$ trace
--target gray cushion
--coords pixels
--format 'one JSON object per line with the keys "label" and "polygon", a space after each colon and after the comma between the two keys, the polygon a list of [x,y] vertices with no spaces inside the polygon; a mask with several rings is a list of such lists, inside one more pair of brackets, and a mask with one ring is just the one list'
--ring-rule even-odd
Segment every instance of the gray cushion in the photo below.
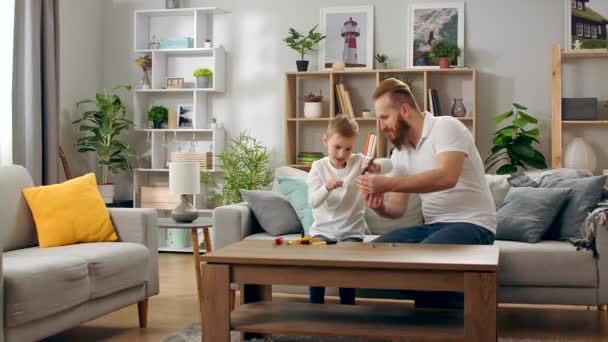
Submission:
{"label": "gray cushion", "polygon": [[535,243],[540,241],[569,197],[572,189],[553,188],[515,187],[509,191],[503,203],[497,212],[497,230],[496,239],[517,241]]}
{"label": "gray cushion", "polygon": [[241,194],[250,207],[261,227],[272,236],[276,236],[293,233],[300,233],[302,230],[302,225],[296,213],[286,197],[278,192],[255,190],[251,191],[247,190],[241,190]]}
{"label": "gray cushion", "polygon": [[16,165],[0,166],[0,221],[2,224],[2,246],[4,251],[8,251],[21,248],[30,247],[37,245],[36,231],[29,207],[21,193],[22,189],[34,186],[33,180],[26,169],[21,166]]}
{"label": "gray cushion", "polygon": [[498,240],[494,242],[499,248],[500,252],[499,269],[499,285],[504,286],[555,287],[574,287],[595,288],[597,284],[597,263],[592,251],[583,249],[579,250],[569,242],[553,241],[541,241],[535,244],[520,242]]}
{"label": "gray cushion", "polygon": [[573,179],[561,179],[556,177],[548,176],[542,179],[541,188],[571,188],[572,192],[570,198],[556,218],[553,224],[547,232],[545,239],[554,239],[565,240],[571,238],[580,238],[580,228],[586,217],[597,205],[604,192],[604,185],[606,176],[602,176]]}
{"label": "gray cushion", "polygon": [[4,279],[4,308],[5,326],[14,327],[69,309],[87,301],[90,297],[90,287],[87,261],[78,257],[56,253],[52,255],[45,253],[40,253],[41,249],[36,247],[26,249],[11,251],[3,253]]}

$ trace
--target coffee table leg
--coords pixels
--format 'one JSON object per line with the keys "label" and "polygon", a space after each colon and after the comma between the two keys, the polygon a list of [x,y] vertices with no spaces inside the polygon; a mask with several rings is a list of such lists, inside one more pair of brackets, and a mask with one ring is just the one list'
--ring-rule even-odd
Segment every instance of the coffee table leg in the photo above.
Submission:
{"label": "coffee table leg", "polygon": [[230,322],[229,299],[229,266],[217,264],[205,264],[201,265],[205,289],[201,303],[203,315],[202,330],[202,342],[230,342]]}
{"label": "coffee table leg", "polygon": [[209,229],[208,227],[204,227],[203,229],[205,246],[206,252],[208,253],[212,251],[212,246],[210,238]]}
{"label": "coffee table leg", "polygon": [[470,342],[476,342],[497,341],[496,319],[497,313],[497,278],[496,273],[469,272],[471,273],[465,273],[464,285],[465,291],[465,314],[464,318],[465,336],[465,341]]}
{"label": "coffee table leg", "polygon": [[198,234],[197,229],[191,229],[192,248],[193,250],[194,264],[196,281],[198,300],[199,307],[199,311],[201,316],[200,319],[203,320],[202,311],[202,283],[201,264],[199,247]]}
{"label": "coffee table leg", "polygon": [[[272,285],[264,285],[244,284],[240,284],[240,303],[244,304],[263,301],[272,301]],[[241,341],[248,339],[258,338],[259,339],[269,338],[273,335],[268,334],[241,333]]]}

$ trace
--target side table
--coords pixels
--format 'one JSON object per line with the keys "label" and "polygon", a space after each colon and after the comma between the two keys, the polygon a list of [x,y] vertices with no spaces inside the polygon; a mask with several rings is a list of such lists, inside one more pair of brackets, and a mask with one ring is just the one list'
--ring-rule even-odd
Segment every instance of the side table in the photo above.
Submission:
{"label": "side table", "polygon": [[197,290],[199,306],[199,311],[201,311],[202,291],[202,280],[201,265],[199,245],[198,234],[198,229],[203,229],[206,252],[212,252],[212,247],[208,229],[213,226],[213,219],[210,217],[200,217],[190,223],[184,223],[178,222],[170,218],[158,218],[158,227],[161,228],[184,229],[189,229],[191,232],[192,243]]}

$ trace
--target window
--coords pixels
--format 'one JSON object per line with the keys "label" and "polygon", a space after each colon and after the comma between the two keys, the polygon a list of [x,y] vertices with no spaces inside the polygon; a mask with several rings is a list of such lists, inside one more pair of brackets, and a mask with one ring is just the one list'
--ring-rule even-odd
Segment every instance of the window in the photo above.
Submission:
{"label": "window", "polygon": [[571,0],[571,6],[572,8],[576,8],[577,6],[577,1],[575,0]]}
{"label": "window", "polygon": [[598,36],[601,36],[602,34],[602,27],[603,26],[599,25],[598,24],[597,31]]}
{"label": "window", "polygon": [[583,2],[581,1],[577,1],[578,8],[579,10],[583,10]]}
{"label": "window", "polygon": [[[5,165],[12,164],[12,76],[0,77],[0,122],[3,122],[0,126],[0,165]],[[3,32],[0,36],[0,46],[4,47],[0,51],[0,75],[12,75],[13,53],[14,5],[14,1],[0,1],[0,32]]]}
{"label": "window", "polygon": [[597,38],[597,28],[594,24],[591,28],[591,37],[593,38]]}
{"label": "window", "polygon": [[590,37],[590,24],[584,24],[584,37]]}
{"label": "window", "polygon": [[583,24],[581,23],[577,23],[576,26],[576,35],[580,37],[583,37]]}

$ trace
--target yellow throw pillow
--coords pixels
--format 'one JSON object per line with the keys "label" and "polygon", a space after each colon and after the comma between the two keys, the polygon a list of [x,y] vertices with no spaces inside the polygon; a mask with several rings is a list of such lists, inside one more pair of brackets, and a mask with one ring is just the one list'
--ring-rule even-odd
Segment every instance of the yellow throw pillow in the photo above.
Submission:
{"label": "yellow throw pillow", "polygon": [[109,242],[118,240],[107,208],[98,190],[95,176],[92,172],[88,174],[59,184],[29,188],[22,190],[24,196],[32,213],[36,226],[40,248],[90,242]]}

